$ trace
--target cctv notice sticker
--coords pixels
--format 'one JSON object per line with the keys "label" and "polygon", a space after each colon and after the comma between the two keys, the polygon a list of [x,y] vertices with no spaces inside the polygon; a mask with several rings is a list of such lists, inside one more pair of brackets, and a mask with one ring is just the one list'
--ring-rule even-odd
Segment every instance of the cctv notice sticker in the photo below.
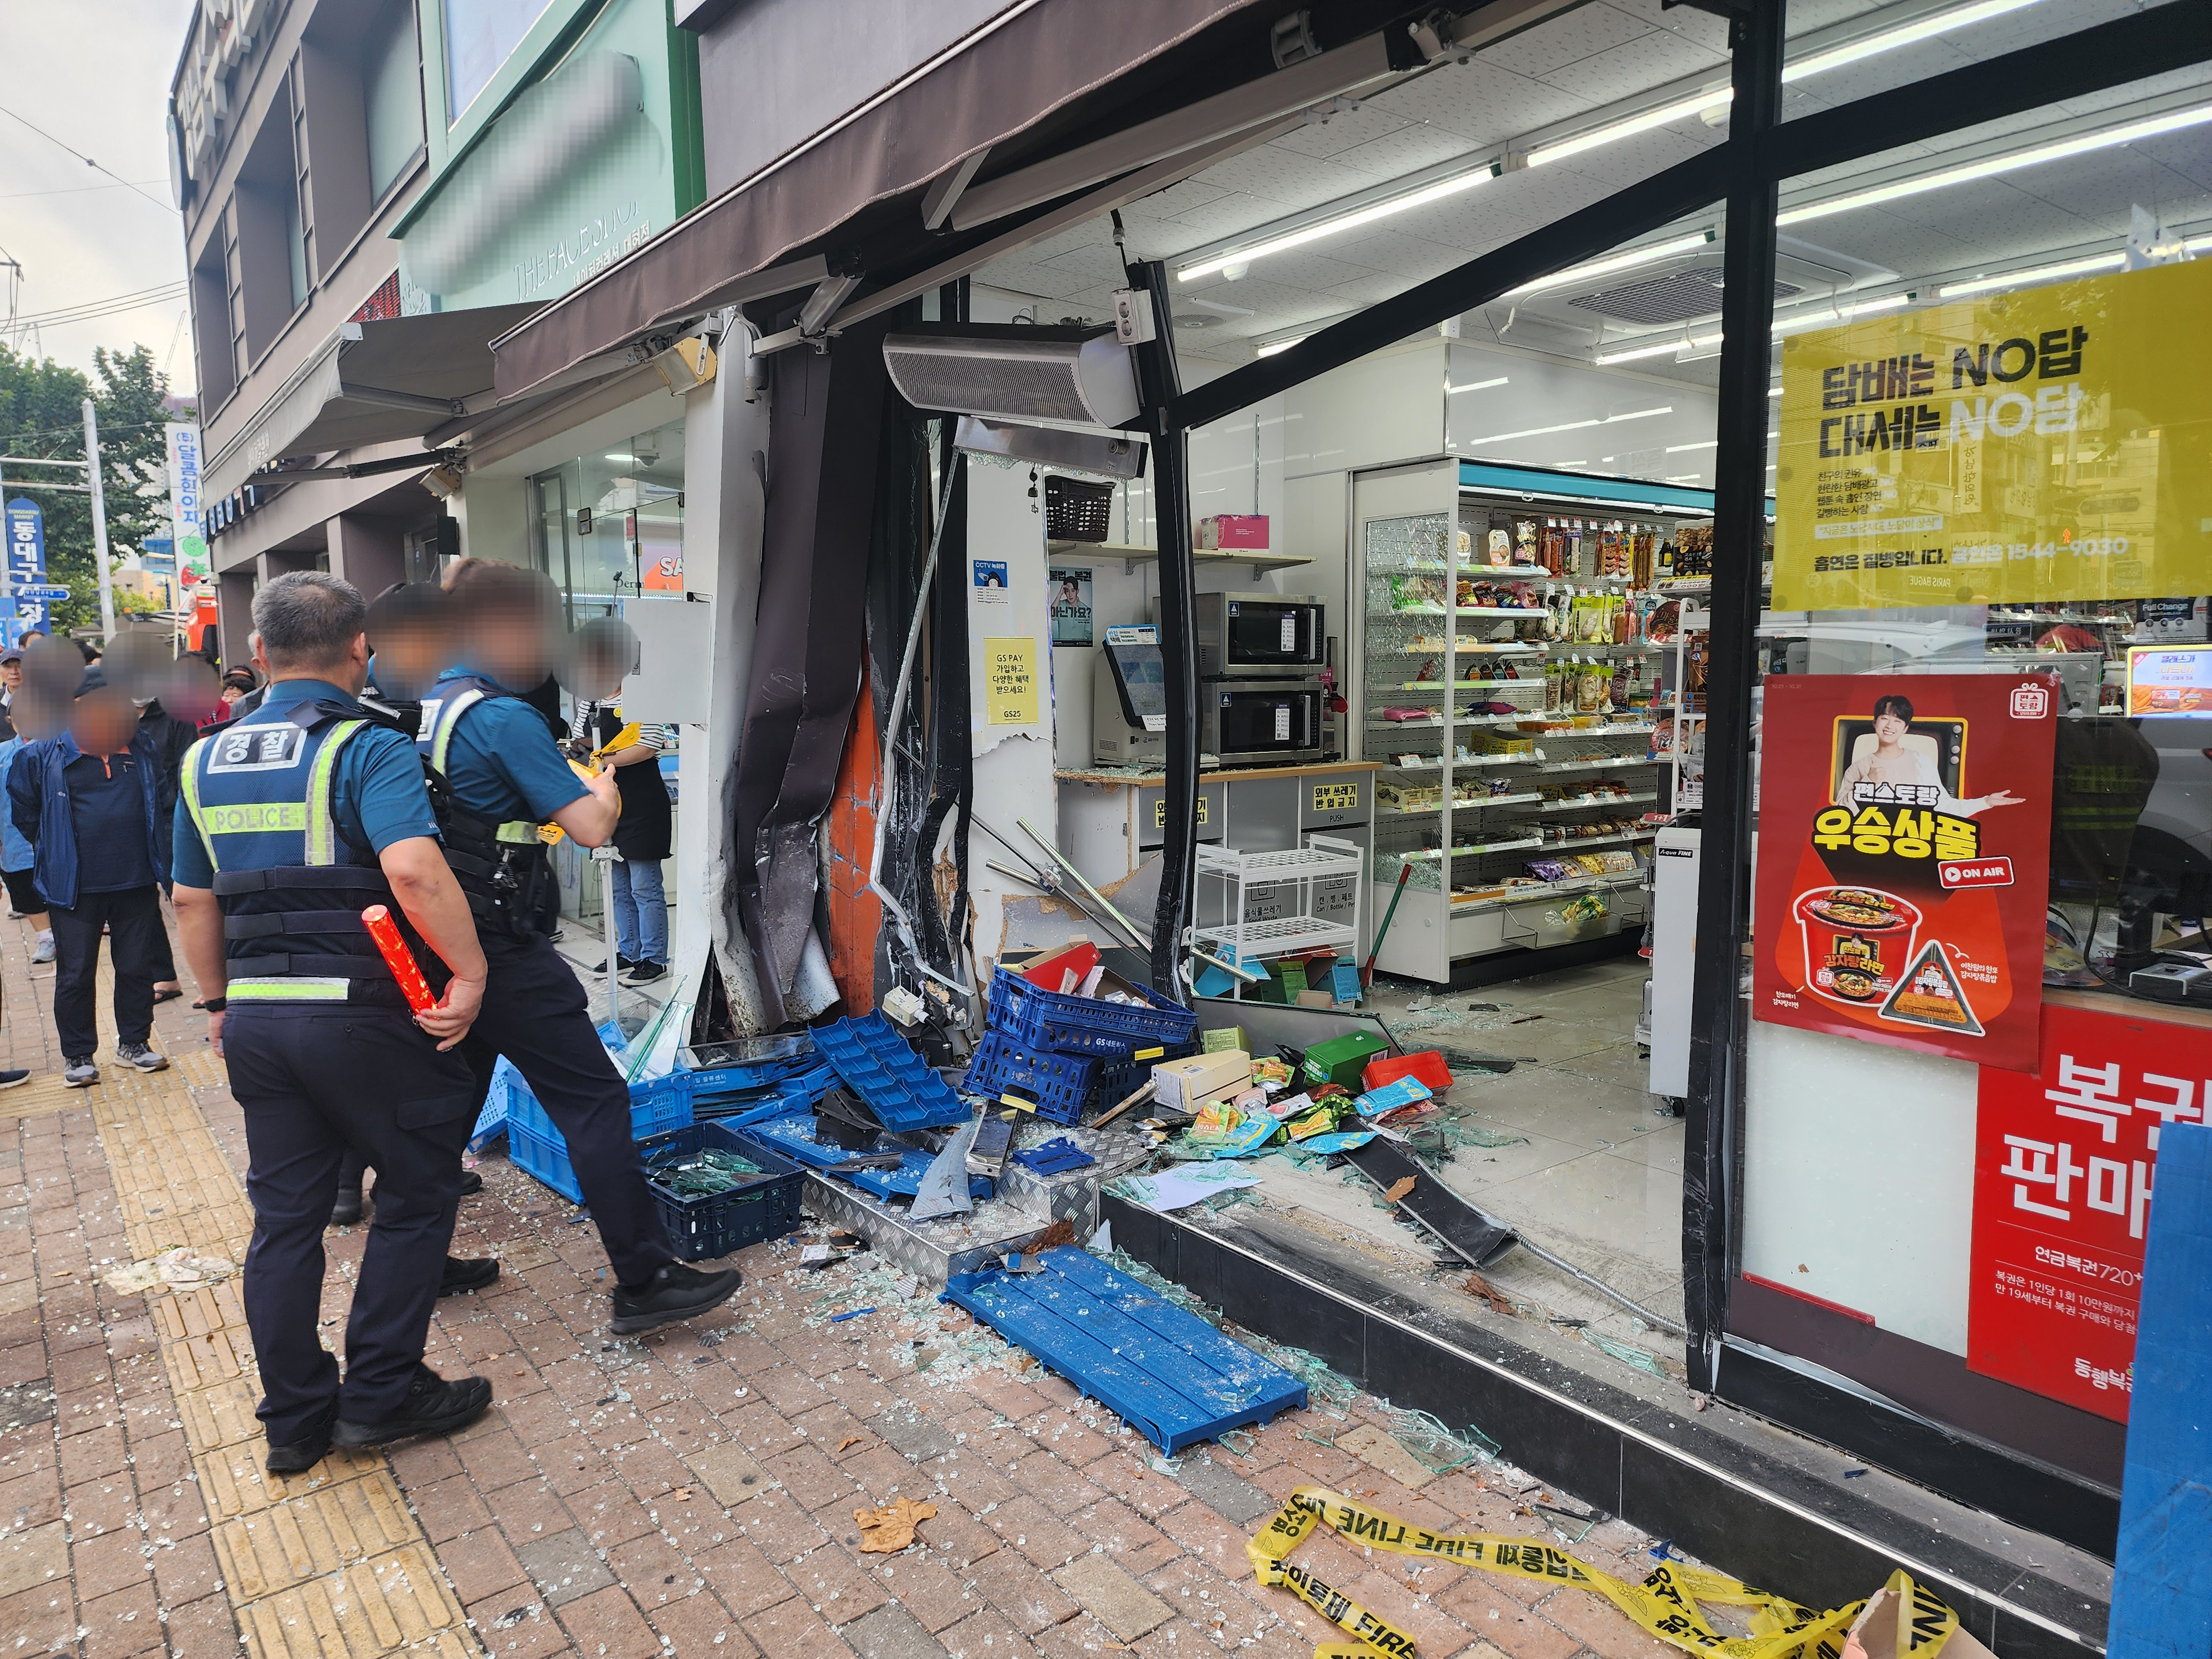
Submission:
{"label": "cctv notice sticker", "polygon": [[1771,676],[1766,680],[1760,761],[1753,1016],[1764,1020],[2024,1072],[2036,1066],[2059,690],[2055,675]]}
{"label": "cctv notice sticker", "polygon": [[2187,321],[2212,313],[2212,261],[2194,261],[1941,304],[1796,335],[1784,340],[1772,606],[1784,611],[2150,598],[2202,589],[2208,530],[2212,530],[2212,333]]}

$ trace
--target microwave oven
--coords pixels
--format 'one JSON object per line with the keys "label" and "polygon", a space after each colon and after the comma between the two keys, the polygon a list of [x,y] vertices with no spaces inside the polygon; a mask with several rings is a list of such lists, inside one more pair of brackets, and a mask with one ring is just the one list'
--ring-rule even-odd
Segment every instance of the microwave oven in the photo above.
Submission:
{"label": "microwave oven", "polygon": [[1224,764],[1273,763],[1295,764],[1320,759],[1323,752],[1323,692],[1317,679],[1211,679],[1197,687],[1200,749]]}
{"label": "microwave oven", "polygon": [[1195,594],[1194,618],[1198,670],[1200,678],[1312,678],[1328,664],[1324,601],[1314,596],[1232,592]]}

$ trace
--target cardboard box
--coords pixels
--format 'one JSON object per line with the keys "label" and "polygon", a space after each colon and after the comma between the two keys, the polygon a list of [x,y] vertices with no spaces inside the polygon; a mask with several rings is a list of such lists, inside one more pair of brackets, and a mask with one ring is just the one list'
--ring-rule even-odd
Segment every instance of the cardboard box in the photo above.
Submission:
{"label": "cardboard box", "polygon": [[1241,1026],[1231,1025],[1204,1030],[1199,1034],[1201,1053],[1210,1054],[1236,1049],[1249,1052],[1250,1045],[1248,1036]]}
{"label": "cardboard box", "polygon": [[1246,1050],[1236,1049],[1206,1053],[1154,1065],[1152,1074],[1157,1085],[1157,1101],[1163,1106],[1193,1114],[1212,1097],[1232,1095],[1250,1085],[1250,1056]]}
{"label": "cardboard box", "polygon": [[1205,550],[1243,550],[1264,551],[1269,549],[1269,516],[1263,514],[1221,514],[1200,520],[1195,528],[1199,549]]}
{"label": "cardboard box", "polygon": [[1309,1083],[1334,1083],[1356,1094],[1362,1089],[1362,1069],[1370,1059],[1388,1051],[1389,1044],[1381,1037],[1368,1031],[1356,1031],[1313,1045],[1307,1049],[1301,1077]]}

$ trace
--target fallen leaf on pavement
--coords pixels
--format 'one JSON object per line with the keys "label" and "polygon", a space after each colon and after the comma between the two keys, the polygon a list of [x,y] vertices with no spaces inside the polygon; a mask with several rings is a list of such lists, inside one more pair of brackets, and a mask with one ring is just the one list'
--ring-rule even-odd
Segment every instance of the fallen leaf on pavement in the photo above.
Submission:
{"label": "fallen leaf on pavement", "polygon": [[1463,1287],[1468,1292],[1486,1301],[1494,1311],[1510,1316],[1517,1310],[1512,1300],[1480,1273],[1470,1273]]}
{"label": "fallen leaf on pavement", "polygon": [[671,1494],[671,1502],[688,1502],[692,1494],[692,1489],[687,1486],[675,1489]]}
{"label": "fallen leaf on pavement", "polygon": [[917,1524],[937,1515],[935,1505],[901,1497],[878,1510],[856,1509],[853,1513],[862,1532],[859,1549],[863,1553],[894,1553],[902,1551],[914,1542]]}
{"label": "fallen leaf on pavement", "polygon": [[1393,1203],[1399,1201],[1413,1190],[1418,1182],[1418,1176],[1409,1176],[1401,1179],[1387,1189],[1385,1194],[1386,1199]]}
{"label": "fallen leaf on pavement", "polygon": [[842,1440],[837,1449],[839,1454],[853,1446],[862,1443],[865,1437],[860,1436],[849,1436]]}

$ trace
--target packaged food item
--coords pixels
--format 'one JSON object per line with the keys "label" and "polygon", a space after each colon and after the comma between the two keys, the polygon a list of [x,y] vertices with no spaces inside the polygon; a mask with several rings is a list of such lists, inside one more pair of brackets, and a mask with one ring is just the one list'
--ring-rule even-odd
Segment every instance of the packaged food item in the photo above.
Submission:
{"label": "packaged food item", "polygon": [[1607,678],[1603,667],[1594,660],[1580,663],[1576,684],[1574,708],[1577,714],[1593,714],[1601,709]]}
{"label": "packaged food item", "polygon": [[1291,1068],[1286,1061],[1279,1057],[1255,1057],[1252,1062],[1252,1077],[1254,1083],[1266,1091],[1279,1091],[1287,1087],[1291,1079]]}
{"label": "packaged food item", "polygon": [[1573,872],[1569,864],[1557,859],[1546,858],[1530,860],[1524,867],[1527,873],[1539,881],[1549,883],[1569,879]]}
{"label": "packaged food item", "polygon": [[1504,529],[1493,528],[1488,532],[1486,545],[1488,563],[1493,567],[1504,568],[1511,562],[1510,541],[1509,532]]}

